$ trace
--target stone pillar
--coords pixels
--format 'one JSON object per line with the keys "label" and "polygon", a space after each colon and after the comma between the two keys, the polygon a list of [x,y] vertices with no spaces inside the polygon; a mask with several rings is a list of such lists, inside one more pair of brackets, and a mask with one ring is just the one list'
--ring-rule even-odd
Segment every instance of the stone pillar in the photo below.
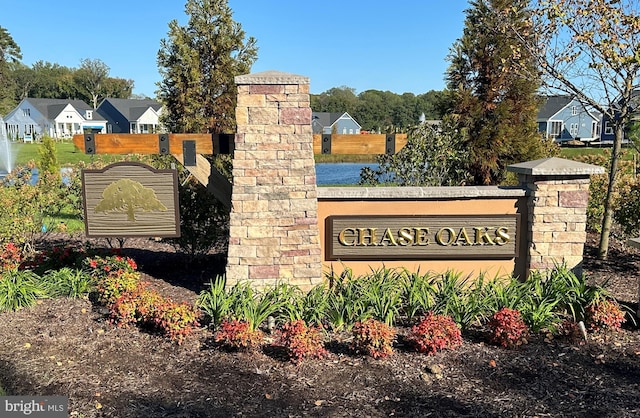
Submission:
{"label": "stone pillar", "polygon": [[527,209],[528,213],[527,228],[523,232],[528,233],[527,264],[527,274],[532,270],[548,270],[555,266],[564,264],[576,274],[581,276],[584,245],[586,238],[586,213],[589,195],[590,175],[604,173],[603,167],[557,158],[548,158],[509,166],[508,170],[518,173],[521,185],[528,193]]}
{"label": "stone pillar", "polygon": [[226,278],[228,288],[241,281],[248,281],[257,288],[268,287],[277,283],[286,282],[306,290],[322,281],[321,251],[317,215],[318,208],[308,77],[272,71],[235,77],[238,93],[236,113],[237,125],[233,163],[232,209],[230,215],[230,234]]}

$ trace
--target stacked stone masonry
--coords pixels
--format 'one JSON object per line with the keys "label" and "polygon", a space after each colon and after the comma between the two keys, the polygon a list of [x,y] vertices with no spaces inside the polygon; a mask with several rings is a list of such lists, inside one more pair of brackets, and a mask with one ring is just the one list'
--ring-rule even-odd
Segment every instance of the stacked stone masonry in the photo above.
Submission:
{"label": "stacked stone masonry", "polygon": [[317,215],[317,195],[311,124],[311,115],[308,78],[279,72],[266,72],[237,77],[238,101],[236,110],[237,128],[233,165],[232,207],[230,217],[230,238],[226,274],[228,287],[248,279],[254,287],[267,287],[283,281],[307,289],[323,281]]}

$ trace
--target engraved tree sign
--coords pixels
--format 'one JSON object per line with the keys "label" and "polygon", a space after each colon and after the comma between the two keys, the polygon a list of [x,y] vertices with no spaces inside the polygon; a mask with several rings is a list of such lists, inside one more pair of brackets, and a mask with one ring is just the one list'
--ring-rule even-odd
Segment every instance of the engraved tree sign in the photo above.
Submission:
{"label": "engraved tree sign", "polygon": [[86,233],[88,237],[180,237],[177,176],[176,170],[159,170],[144,164],[135,162],[121,162],[96,170],[82,170],[82,181],[85,215]]}
{"label": "engraved tree sign", "polygon": [[161,202],[157,198],[154,190],[146,187],[139,182],[124,178],[114,182],[105,188],[102,194],[103,198],[94,209],[97,212],[126,212],[128,221],[135,222],[135,210],[147,211],[166,211],[167,207]]}

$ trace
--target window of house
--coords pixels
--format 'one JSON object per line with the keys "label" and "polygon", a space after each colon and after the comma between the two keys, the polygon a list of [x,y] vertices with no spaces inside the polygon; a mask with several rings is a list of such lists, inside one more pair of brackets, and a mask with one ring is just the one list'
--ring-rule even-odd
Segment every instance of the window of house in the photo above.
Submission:
{"label": "window of house", "polygon": [[30,109],[26,108],[28,109],[23,109],[23,115],[26,116],[30,116]]}
{"label": "window of house", "polygon": [[608,135],[612,135],[614,134],[613,127],[610,123],[609,121],[605,121],[605,134]]}
{"label": "window of house", "polygon": [[563,126],[563,122],[561,121],[551,121],[551,125],[550,136],[554,138],[560,137],[562,132]]}
{"label": "window of house", "polygon": [[578,110],[577,106],[572,106],[572,115],[574,116],[578,114]]}
{"label": "window of house", "polygon": [[578,123],[572,123],[570,126],[570,134],[573,138],[574,137],[578,136],[579,128],[579,127]]}
{"label": "window of house", "polygon": [[343,134],[347,134],[347,128],[345,127],[343,127],[343,131],[342,132]]}
{"label": "window of house", "polygon": [[88,110],[86,112],[86,119],[92,119],[92,111]]}
{"label": "window of house", "polygon": [[591,133],[592,138],[596,138],[599,136],[600,126],[599,128],[599,123],[594,121],[593,123],[592,121],[592,135]]}
{"label": "window of house", "polygon": [[130,126],[130,132],[132,133],[136,133],[136,123],[131,123]]}

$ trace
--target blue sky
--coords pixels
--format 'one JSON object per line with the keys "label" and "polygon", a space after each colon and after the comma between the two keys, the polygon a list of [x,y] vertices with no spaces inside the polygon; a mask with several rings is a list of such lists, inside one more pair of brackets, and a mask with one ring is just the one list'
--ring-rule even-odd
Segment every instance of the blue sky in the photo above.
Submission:
{"label": "blue sky", "polygon": [[[448,65],[446,58],[453,43],[461,36],[468,0],[397,0],[393,2],[378,0],[327,0],[320,2],[297,0],[228,0],[235,20],[241,24],[247,35],[256,38],[259,49],[257,61],[252,68],[252,72],[276,70],[310,77],[311,92],[317,94],[334,87],[348,86],[355,89],[357,93],[370,89],[419,94],[444,88],[444,73]],[[160,80],[156,59],[161,39],[167,37],[168,23],[175,18],[182,26],[188,22],[183,8],[187,0],[112,0],[105,2],[66,0],[28,0],[24,2],[0,0],[0,26],[5,27],[22,50],[23,63],[30,66],[40,60],[77,68],[82,58],[99,59],[110,67],[110,76],[134,80],[134,93],[155,97],[156,83]]]}

